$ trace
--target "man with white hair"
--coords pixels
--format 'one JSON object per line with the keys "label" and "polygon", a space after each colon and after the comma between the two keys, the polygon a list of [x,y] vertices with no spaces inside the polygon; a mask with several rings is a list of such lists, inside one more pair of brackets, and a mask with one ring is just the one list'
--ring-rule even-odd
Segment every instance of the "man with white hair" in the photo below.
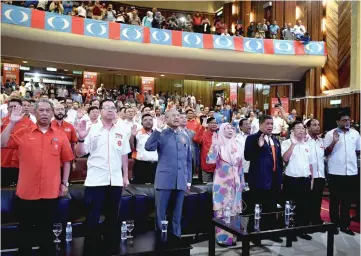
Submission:
{"label": "man with white hair", "polygon": [[168,221],[172,222],[171,231],[176,236],[181,237],[181,223],[182,209],[185,192],[190,189],[192,177],[192,161],[191,142],[189,137],[179,129],[180,123],[180,114],[175,110],[166,111],[165,120],[167,127],[162,119],[158,119],[157,128],[152,134],[145,144],[145,150],[149,151],[153,151],[157,150],[158,154],[158,163],[156,172],[154,188],[155,188],[156,220],[156,226],[157,230],[161,230],[161,221],[166,220],[166,214],[169,202],[175,201],[173,212],[173,219]]}

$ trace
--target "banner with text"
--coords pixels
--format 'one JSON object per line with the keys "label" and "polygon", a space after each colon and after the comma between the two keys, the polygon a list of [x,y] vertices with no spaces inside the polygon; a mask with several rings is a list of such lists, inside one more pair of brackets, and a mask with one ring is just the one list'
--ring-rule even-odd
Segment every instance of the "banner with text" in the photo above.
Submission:
{"label": "banner with text", "polygon": [[97,85],[97,73],[95,72],[88,72],[84,71],[83,74],[83,84],[90,87],[91,89],[92,87]]}
{"label": "banner with text", "polygon": [[230,100],[231,104],[237,106],[237,100],[238,96],[237,98],[238,83],[230,83]]}
{"label": "banner with text", "polygon": [[143,94],[146,90],[148,92],[150,89],[153,95],[154,93],[154,78],[152,77],[141,77],[141,91]]}
{"label": "banner with text", "polygon": [[[281,102],[283,108],[286,113],[289,113],[289,98],[287,97],[284,97],[280,98]],[[270,114],[272,115],[274,112],[276,108],[275,105],[279,104],[278,98],[272,98],[271,101],[271,108],[270,106],[271,111]]]}
{"label": "banner with text", "polygon": [[16,82],[19,86],[19,81],[20,81],[19,77],[20,73],[20,65],[16,64],[3,63],[3,84],[5,83],[8,78],[10,81],[11,82],[14,78]]}
{"label": "banner with text", "polygon": [[253,106],[253,84],[251,84],[247,83],[245,86],[245,102]]}

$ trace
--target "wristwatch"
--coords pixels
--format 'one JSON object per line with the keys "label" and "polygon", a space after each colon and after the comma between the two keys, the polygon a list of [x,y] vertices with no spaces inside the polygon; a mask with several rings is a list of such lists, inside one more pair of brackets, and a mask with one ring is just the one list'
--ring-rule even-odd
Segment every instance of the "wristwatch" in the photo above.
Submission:
{"label": "wristwatch", "polygon": [[61,184],[67,187],[69,187],[69,182],[63,182],[62,180]]}

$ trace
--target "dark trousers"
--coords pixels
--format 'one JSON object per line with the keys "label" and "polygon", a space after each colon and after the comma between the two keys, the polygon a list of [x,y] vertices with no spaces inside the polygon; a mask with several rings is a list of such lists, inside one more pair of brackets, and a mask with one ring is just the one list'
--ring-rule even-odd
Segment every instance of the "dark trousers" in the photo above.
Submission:
{"label": "dark trousers", "polygon": [[350,217],[349,212],[351,204],[352,198],[352,192],[356,184],[356,180],[358,176],[354,175],[355,176],[349,176],[335,175],[329,174],[330,203],[329,210],[330,208],[330,216],[331,222],[337,225],[341,228],[348,228],[350,223]]}
{"label": "dark trousers", "polygon": [[310,206],[311,178],[307,177],[296,178],[285,175],[284,176],[283,190],[284,196],[284,201],[291,201],[289,200],[295,201],[296,207],[294,211],[296,214],[295,219],[296,225],[301,226],[310,224]]}
{"label": "dark trousers", "polygon": [[53,250],[53,241],[55,237],[52,231],[53,222],[54,218],[54,213],[57,205],[58,199],[49,199],[29,200],[25,200],[18,198],[17,201],[17,205],[19,224],[19,255],[23,255],[25,256],[32,255],[32,246],[36,246],[39,245],[40,249],[40,255],[46,256],[54,254]]}
{"label": "dark trousers", "polygon": [[[180,190],[172,190],[156,189],[155,194],[156,218],[156,230],[161,230],[161,221],[166,219],[166,214],[167,216],[168,223],[168,227],[171,223],[171,232],[178,237],[181,237],[181,224],[182,210],[185,192],[186,191]],[[169,212],[168,216],[167,212]]]}
{"label": "dark trousers", "polygon": [[136,184],[144,184],[149,183],[154,184],[155,179],[155,175],[157,166],[157,162],[153,162],[145,161],[135,160],[134,165],[134,180]]}
{"label": "dark trousers", "polygon": [[313,188],[311,191],[311,198],[310,196],[311,202],[311,209],[310,217],[313,224],[319,224],[321,221],[321,216],[320,218],[322,200],[323,192],[325,184],[325,179],[323,178],[315,178],[314,181]]}
{"label": "dark trousers", "polygon": [[247,184],[248,182],[248,173],[244,173],[244,179]]}
{"label": "dark trousers", "polygon": [[6,167],[1,167],[1,186],[4,187],[10,186],[14,186],[17,184],[18,180],[19,170],[18,168]]}
{"label": "dark trousers", "polygon": [[104,235],[103,233],[105,248],[111,252],[115,252],[116,254],[120,246],[121,224],[119,217],[120,208],[122,192],[123,187],[115,186],[98,186],[94,187],[86,187],[84,196],[87,213],[85,224],[86,232],[84,246],[84,255],[99,255],[101,240],[101,234],[99,224],[100,215],[103,211],[105,217],[104,228]]}

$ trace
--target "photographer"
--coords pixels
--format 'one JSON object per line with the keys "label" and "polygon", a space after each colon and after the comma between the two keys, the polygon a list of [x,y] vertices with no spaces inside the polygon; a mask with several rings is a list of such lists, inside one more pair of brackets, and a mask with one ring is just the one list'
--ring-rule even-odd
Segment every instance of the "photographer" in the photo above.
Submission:
{"label": "photographer", "polygon": [[50,4],[49,11],[54,13],[63,14],[64,10],[63,6],[61,1],[54,1]]}

